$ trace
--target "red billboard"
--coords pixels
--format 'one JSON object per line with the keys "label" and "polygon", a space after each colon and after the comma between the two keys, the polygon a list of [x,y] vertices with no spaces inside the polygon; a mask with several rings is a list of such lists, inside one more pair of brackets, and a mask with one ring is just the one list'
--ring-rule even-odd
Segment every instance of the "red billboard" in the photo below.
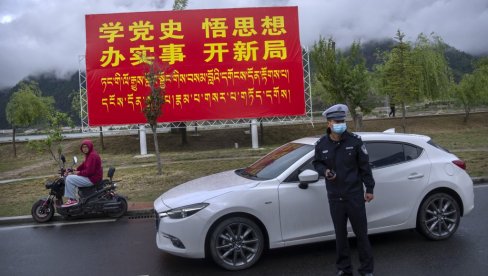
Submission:
{"label": "red billboard", "polygon": [[123,13],[86,15],[86,51],[88,118],[90,126],[147,123],[143,111],[146,96],[151,92],[145,74],[148,70],[148,64],[155,62],[163,64],[169,69],[158,78],[165,83],[166,93],[159,122],[173,122],[285,116],[305,114],[302,53],[299,37],[298,7],[270,7],[266,8],[247,8]]}

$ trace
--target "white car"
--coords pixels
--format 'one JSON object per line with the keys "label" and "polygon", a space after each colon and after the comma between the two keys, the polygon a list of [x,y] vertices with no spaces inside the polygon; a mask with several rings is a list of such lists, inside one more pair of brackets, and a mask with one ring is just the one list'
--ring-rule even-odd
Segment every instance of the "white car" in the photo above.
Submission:
{"label": "white car", "polygon": [[[157,223],[156,243],[159,249],[175,255],[191,258],[211,257],[218,265],[229,270],[245,269],[256,263],[265,249],[270,249],[335,239],[334,228],[331,220],[324,178],[319,176],[312,166],[316,137],[300,139],[284,145],[271,152],[247,168],[228,171],[203,177],[180,185],[168,191],[154,201]],[[436,144],[428,136],[394,133],[358,133],[366,145],[375,181],[375,200],[366,204],[369,234],[415,228],[426,237],[433,240],[447,239],[457,231],[461,216],[468,214],[474,207],[473,181],[465,171],[465,163],[454,155]],[[348,229],[352,237],[352,229]]]}

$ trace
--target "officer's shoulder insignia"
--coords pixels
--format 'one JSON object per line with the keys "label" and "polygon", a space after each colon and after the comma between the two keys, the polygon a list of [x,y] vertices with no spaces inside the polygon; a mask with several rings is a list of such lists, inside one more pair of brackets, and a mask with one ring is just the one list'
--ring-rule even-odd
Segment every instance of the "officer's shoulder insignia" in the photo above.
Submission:
{"label": "officer's shoulder insignia", "polygon": [[361,139],[361,136],[355,133],[351,133],[354,138]]}
{"label": "officer's shoulder insignia", "polygon": [[347,132],[349,136],[352,139],[350,140],[357,141],[355,142],[361,141],[361,136],[360,136],[355,133],[351,132]]}
{"label": "officer's shoulder insignia", "polygon": [[364,144],[361,146],[361,150],[362,150],[364,154],[368,155],[368,153],[365,145]]}
{"label": "officer's shoulder insignia", "polygon": [[320,137],[315,143],[315,145],[319,144],[326,136],[325,134],[324,136]]}

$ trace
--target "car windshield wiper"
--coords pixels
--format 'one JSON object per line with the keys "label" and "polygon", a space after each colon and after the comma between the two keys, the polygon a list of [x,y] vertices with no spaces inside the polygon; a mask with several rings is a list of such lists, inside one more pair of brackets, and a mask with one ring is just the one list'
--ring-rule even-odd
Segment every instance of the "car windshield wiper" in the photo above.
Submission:
{"label": "car windshield wiper", "polygon": [[257,176],[253,174],[246,171],[246,169],[240,169],[238,170],[237,170],[240,175],[244,176],[253,177],[251,178],[256,178]]}

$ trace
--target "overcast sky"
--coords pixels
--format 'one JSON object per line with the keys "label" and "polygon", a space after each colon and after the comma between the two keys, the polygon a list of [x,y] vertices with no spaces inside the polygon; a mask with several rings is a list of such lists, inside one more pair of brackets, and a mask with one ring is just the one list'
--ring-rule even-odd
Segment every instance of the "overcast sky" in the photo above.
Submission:
{"label": "overcast sky", "polygon": [[[367,41],[373,39],[393,38],[398,28],[407,35],[407,40],[414,41],[419,33],[429,34],[433,32],[442,37],[444,41],[460,50],[473,54],[488,53],[488,0],[260,0],[189,0],[188,9],[249,7],[266,6],[299,6],[299,13],[301,44],[310,47],[320,36],[333,37],[340,46],[349,46],[353,40]],[[29,75],[52,70],[59,76],[66,76],[78,71],[79,65],[78,58],[85,53],[85,14],[170,10],[174,0],[0,0],[0,88],[14,85]]]}

